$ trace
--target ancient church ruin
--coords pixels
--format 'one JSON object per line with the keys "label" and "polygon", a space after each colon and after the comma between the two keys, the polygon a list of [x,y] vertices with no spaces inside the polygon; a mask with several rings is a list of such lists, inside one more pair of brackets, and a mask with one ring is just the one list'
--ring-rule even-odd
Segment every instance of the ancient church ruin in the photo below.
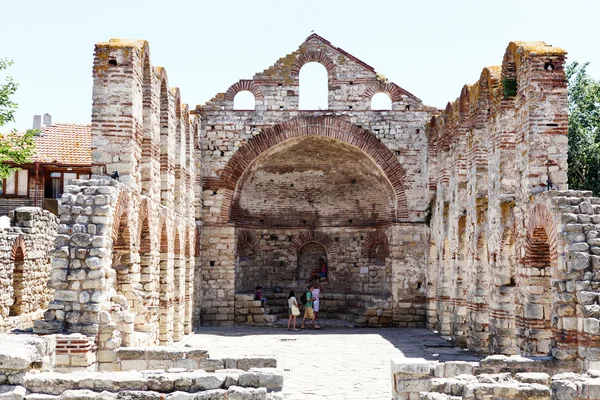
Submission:
{"label": "ancient church ruin", "polygon": [[[6,330],[35,321],[34,333],[67,335],[74,334],[92,356],[83,362],[107,371],[122,368],[114,349],[133,346],[170,345],[201,326],[272,325],[288,315],[284,295],[290,289],[302,290],[311,271],[324,259],[329,267],[321,283],[324,288],[322,316],[347,321],[357,326],[390,327],[427,327],[453,339],[459,345],[484,354],[550,355],[574,370],[600,366],[600,277],[600,200],[587,192],[567,190],[567,105],[564,50],[538,42],[510,42],[500,66],[484,68],[476,83],[462,87],[459,98],[442,110],[431,107],[354,56],[313,33],[297,49],[251,79],[241,80],[192,111],[182,100],[179,89],[170,87],[165,68],[152,66],[147,41],[114,40],[96,45],[93,69],[92,178],[71,181],[58,204],[58,224],[50,214],[23,210],[13,213],[13,227],[0,231],[0,250],[10,255],[0,261],[2,291],[0,328]],[[321,64],[327,77],[327,106],[322,109],[302,109],[301,69],[309,63]],[[253,300],[253,288],[261,284],[271,298],[269,309]],[[236,108],[236,96],[251,93],[254,107]],[[389,106],[379,110],[371,106],[374,95],[388,96]],[[48,253],[34,235],[57,236]],[[25,280],[23,271],[29,268],[40,273]],[[15,314],[28,314],[16,323]],[[39,284],[48,278],[49,288]]]}

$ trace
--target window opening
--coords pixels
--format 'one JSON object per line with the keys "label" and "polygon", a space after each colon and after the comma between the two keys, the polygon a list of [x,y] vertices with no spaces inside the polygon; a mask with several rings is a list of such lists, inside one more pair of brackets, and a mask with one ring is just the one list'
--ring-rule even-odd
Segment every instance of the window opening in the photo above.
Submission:
{"label": "window opening", "polygon": [[233,103],[233,110],[255,110],[255,96],[249,91],[245,90],[237,93],[234,98]]}
{"label": "window opening", "polygon": [[371,110],[392,110],[392,101],[388,94],[384,92],[380,92],[373,95],[371,99]]}
{"label": "window opening", "polygon": [[328,110],[328,76],[326,68],[322,64],[315,62],[309,62],[302,67],[299,74],[299,110]]}
{"label": "window opening", "polygon": [[0,195],[13,196],[27,196],[28,192],[28,170],[18,170],[12,172],[10,176],[2,180],[0,178]]}

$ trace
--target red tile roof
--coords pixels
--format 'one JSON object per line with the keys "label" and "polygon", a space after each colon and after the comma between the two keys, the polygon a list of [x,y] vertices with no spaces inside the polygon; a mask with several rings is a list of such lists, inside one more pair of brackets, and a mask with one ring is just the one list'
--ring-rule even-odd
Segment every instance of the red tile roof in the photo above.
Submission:
{"label": "red tile roof", "polygon": [[32,161],[43,163],[54,163],[74,165],[91,165],[92,161],[91,148],[91,126],[89,125],[66,123],[59,123],[42,127],[41,132],[34,138],[36,146],[36,154],[32,157]]}

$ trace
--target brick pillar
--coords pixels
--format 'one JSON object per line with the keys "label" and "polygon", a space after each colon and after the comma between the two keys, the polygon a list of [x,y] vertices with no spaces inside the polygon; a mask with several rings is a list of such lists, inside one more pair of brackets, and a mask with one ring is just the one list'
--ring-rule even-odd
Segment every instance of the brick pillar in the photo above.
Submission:
{"label": "brick pillar", "polygon": [[143,136],[143,80],[145,64],[149,62],[146,41],[130,41],[112,40],[108,42],[98,43],[95,48],[94,65],[93,70],[92,143],[93,173],[101,175],[119,172],[120,181],[129,185],[134,189],[139,189],[141,182],[141,178],[139,166],[141,154],[141,140]]}
{"label": "brick pillar", "polygon": [[517,106],[517,140],[523,144],[520,148],[524,161],[521,167],[524,190],[535,193],[546,190],[548,178],[557,189],[567,189],[567,154],[568,150],[567,127],[568,123],[567,106],[567,83],[563,66],[566,58],[566,51],[549,46],[542,42],[527,43],[511,42],[506,53],[512,53],[516,68],[517,94],[515,99]]}

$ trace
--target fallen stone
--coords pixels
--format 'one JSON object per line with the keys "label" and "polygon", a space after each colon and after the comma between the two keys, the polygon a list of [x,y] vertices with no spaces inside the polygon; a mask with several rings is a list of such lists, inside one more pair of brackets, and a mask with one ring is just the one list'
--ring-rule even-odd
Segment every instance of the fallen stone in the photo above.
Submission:
{"label": "fallen stone", "polygon": [[26,394],[26,390],[23,386],[7,385],[0,385],[0,400],[23,400]]}

